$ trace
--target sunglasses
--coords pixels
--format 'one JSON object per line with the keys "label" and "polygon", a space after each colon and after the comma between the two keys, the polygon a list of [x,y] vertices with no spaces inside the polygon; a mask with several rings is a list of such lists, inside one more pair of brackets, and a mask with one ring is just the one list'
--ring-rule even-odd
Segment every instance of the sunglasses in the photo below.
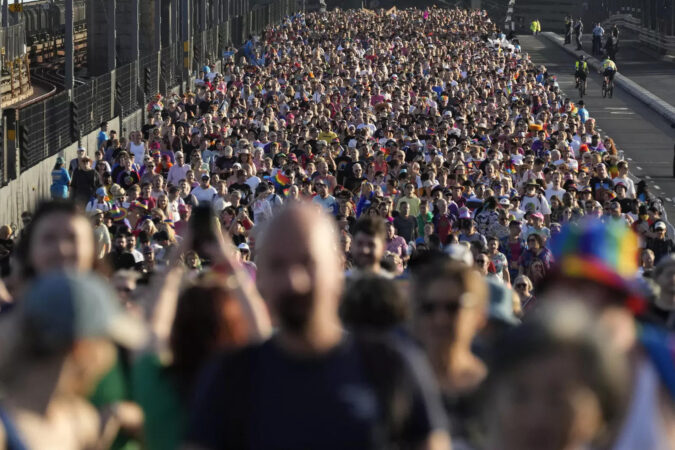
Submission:
{"label": "sunglasses", "polygon": [[519,283],[514,286],[517,288],[526,288],[527,286],[527,284],[523,283]]}
{"label": "sunglasses", "polygon": [[475,299],[471,294],[465,293],[459,297],[458,301],[440,302],[424,302],[419,305],[418,310],[424,315],[432,315],[438,311],[443,311],[450,315],[454,315],[462,308],[473,307],[476,303]]}
{"label": "sunglasses", "polygon": [[459,302],[448,302],[446,303],[423,303],[419,305],[419,311],[424,315],[432,315],[439,311],[443,311],[449,315],[455,315],[459,310],[461,306]]}

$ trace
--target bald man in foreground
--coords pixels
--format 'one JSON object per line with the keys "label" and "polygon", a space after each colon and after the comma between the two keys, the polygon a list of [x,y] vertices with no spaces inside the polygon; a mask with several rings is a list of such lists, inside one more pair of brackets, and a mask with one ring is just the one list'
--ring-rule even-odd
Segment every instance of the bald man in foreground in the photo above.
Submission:
{"label": "bald man in foreground", "polygon": [[258,243],[258,287],[269,306],[279,331],[269,340],[223,356],[206,369],[199,381],[188,433],[188,448],[267,449],[373,449],[380,448],[449,449],[445,418],[436,386],[424,360],[418,354],[400,350],[382,339],[367,338],[345,333],[337,312],[343,284],[337,234],[333,222],[326,214],[308,205],[294,205],[281,211],[269,222]]}

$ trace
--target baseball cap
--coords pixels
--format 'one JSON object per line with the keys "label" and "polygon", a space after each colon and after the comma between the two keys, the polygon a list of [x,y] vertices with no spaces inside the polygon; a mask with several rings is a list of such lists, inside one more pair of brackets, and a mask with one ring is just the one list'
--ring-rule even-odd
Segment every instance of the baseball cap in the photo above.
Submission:
{"label": "baseball cap", "polygon": [[32,342],[41,350],[50,351],[57,351],[69,348],[76,340],[86,338],[105,337],[125,347],[135,349],[141,348],[147,340],[148,336],[145,326],[123,310],[111,288],[97,275],[68,272],[56,272],[40,277],[35,281],[20,303],[21,316]]}
{"label": "baseball cap", "polygon": [[86,152],[86,148],[82,146],[81,146],[79,147],[78,147],[77,151],[80,152]]}
{"label": "baseball cap", "polygon": [[241,251],[250,251],[250,247],[245,243],[241,243],[238,245],[238,249]]}
{"label": "baseball cap", "polygon": [[445,247],[444,251],[448,256],[451,260],[463,263],[469,266],[472,266],[474,262],[472,253],[468,246],[460,244],[451,244]]}
{"label": "baseball cap", "polygon": [[106,195],[106,191],[105,188],[101,187],[99,187],[98,189],[97,187],[96,194],[98,196],[104,196]]}
{"label": "baseball cap", "polygon": [[537,218],[543,220],[544,220],[544,217],[542,213],[540,212],[536,212],[532,214],[531,213],[531,217]]}
{"label": "baseball cap", "polygon": [[658,221],[654,223],[654,229],[663,229],[665,230],[667,228],[665,223],[662,221]]}
{"label": "baseball cap", "polygon": [[471,215],[470,210],[466,207],[461,207],[459,210],[459,218],[462,219],[471,219]]}
{"label": "baseball cap", "polygon": [[100,209],[96,208],[96,209],[91,210],[86,213],[91,217],[94,217],[100,214],[103,214],[103,211]]}

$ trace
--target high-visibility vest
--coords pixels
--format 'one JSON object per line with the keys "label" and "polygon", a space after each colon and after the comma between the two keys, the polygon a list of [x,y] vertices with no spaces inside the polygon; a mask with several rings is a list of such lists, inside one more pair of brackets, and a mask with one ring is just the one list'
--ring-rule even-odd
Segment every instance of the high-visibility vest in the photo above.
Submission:
{"label": "high-visibility vest", "polygon": [[[586,72],[587,70],[587,63],[588,62],[584,61],[581,67],[582,67],[582,71]],[[579,61],[576,61],[575,64],[576,69],[578,72],[580,68]]]}

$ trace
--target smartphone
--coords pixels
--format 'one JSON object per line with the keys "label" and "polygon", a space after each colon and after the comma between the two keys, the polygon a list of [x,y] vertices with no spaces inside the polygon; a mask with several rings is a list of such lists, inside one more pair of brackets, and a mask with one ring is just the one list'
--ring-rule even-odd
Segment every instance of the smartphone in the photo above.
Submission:
{"label": "smartphone", "polygon": [[190,224],[193,238],[192,248],[199,256],[202,261],[203,265],[210,265],[210,261],[205,250],[206,248],[211,247],[216,243],[215,227],[214,223],[216,219],[209,204],[205,206],[201,205],[193,208],[190,220]]}

